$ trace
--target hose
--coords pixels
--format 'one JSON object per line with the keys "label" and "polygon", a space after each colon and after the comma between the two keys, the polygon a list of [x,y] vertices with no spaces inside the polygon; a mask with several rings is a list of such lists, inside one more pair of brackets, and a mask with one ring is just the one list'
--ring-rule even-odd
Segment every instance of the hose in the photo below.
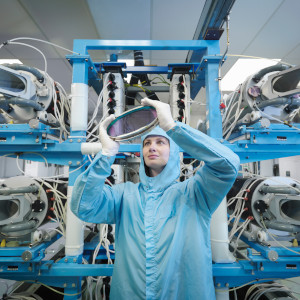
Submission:
{"label": "hose", "polygon": [[0,195],[20,194],[27,193],[35,193],[39,191],[39,187],[35,185],[31,185],[31,186],[20,187],[16,188],[0,188]]}
{"label": "hose", "polygon": [[43,106],[39,104],[33,100],[29,100],[17,97],[5,98],[1,97],[3,98],[0,98],[0,106],[4,105],[8,105],[10,104],[14,105],[18,105],[26,107],[30,107],[36,110],[37,111],[42,111],[44,110]]}
{"label": "hose", "polygon": [[283,71],[290,68],[291,67],[283,64],[278,64],[273,66],[272,66],[262,69],[253,76],[253,81],[257,83],[258,82],[260,81],[262,77],[268,73],[276,71]]}
{"label": "hose", "polygon": [[286,104],[290,104],[298,106],[300,106],[300,99],[281,98],[274,98],[276,99],[267,100],[263,101],[256,105],[260,109],[264,108],[268,106],[273,106]]}
{"label": "hose", "polygon": [[28,229],[32,229],[37,225],[37,221],[33,219],[32,220],[24,222],[20,222],[20,223],[6,225],[1,228],[1,232],[6,233],[21,231],[28,230]]}
{"label": "hose", "polygon": [[271,228],[277,230],[288,232],[297,233],[295,232],[300,232],[300,226],[284,223],[280,223],[272,221],[264,221],[266,227]]}
{"label": "hose", "polygon": [[17,64],[3,64],[5,67],[13,69],[19,71],[17,70],[25,71],[31,73],[37,78],[39,82],[44,82],[44,76],[38,69],[30,67],[25,65]]}

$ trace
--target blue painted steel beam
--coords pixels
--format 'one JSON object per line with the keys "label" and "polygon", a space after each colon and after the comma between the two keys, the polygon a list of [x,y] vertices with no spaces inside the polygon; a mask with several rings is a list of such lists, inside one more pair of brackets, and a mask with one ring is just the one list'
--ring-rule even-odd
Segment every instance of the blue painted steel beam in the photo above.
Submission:
{"label": "blue painted steel beam", "polygon": [[87,55],[89,50],[202,50],[206,50],[208,55],[219,54],[219,45],[218,41],[191,40],[81,40],[75,39],[73,45],[73,51],[81,55]]}
{"label": "blue painted steel beam", "polygon": [[[80,166],[85,158],[81,153],[81,142],[85,140],[77,138],[69,139],[61,143],[57,141],[42,138],[44,131],[28,130],[28,135],[21,130],[27,126],[15,126],[20,128],[20,132],[17,131],[13,132],[13,125],[9,125],[9,131],[4,130],[0,130],[0,137],[5,135],[6,141],[0,142],[0,155],[8,155],[11,157],[18,155],[22,159],[44,162],[44,158],[39,155],[43,155],[49,163],[74,166],[76,168]],[[300,151],[300,141],[298,132],[291,129],[286,129],[283,131],[274,130],[262,131],[257,130],[250,133],[256,136],[255,140],[253,137],[248,140],[241,140],[231,144],[219,138],[216,138],[238,154],[242,163],[291,156],[299,155]],[[140,144],[121,144],[120,149],[120,153],[124,152],[139,153],[140,149]],[[277,136],[286,136],[287,140],[281,140],[277,141]],[[214,138],[220,134],[217,129],[213,134]],[[218,94],[214,97],[217,106],[218,104]],[[212,118],[218,118],[218,116],[212,115]],[[118,157],[123,156],[123,154],[119,154]],[[275,127],[279,128],[280,124]],[[212,84],[216,84],[213,80]]]}
{"label": "blue painted steel beam", "polygon": [[[284,262],[272,262],[258,256],[257,261],[241,261],[229,264],[213,264],[213,273],[215,286],[220,288],[238,286],[242,284],[260,279],[268,281],[283,278],[288,278],[300,276],[300,262],[294,262],[293,258]],[[34,267],[32,271],[28,271],[28,264],[26,263],[22,265],[20,263],[16,263],[16,265],[20,265],[20,269],[17,271],[13,271],[9,272],[2,269],[1,278],[20,280],[35,280],[56,286],[66,287],[71,287],[70,284],[76,282],[76,278],[90,276],[111,276],[113,272],[113,265],[95,264],[59,263],[50,263],[46,262],[41,265],[39,264]],[[295,265],[295,269],[288,269],[286,265]]]}
{"label": "blue painted steel beam", "polygon": [[208,135],[214,138],[222,138],[222,120],[220,108],[221,95],[219,89],[218,73],[219,69],[219,59],[215,59],[211,60],[207,59],[206,62],[205,74],[206,92],[206,100],[207,122],[207,131]]}
{"label": "blue painted steel beam", "polygon": [[[221,36],[222,32],[221,28],[223,27],[224,22],[232,7],[235,1],[236,0],[207,0],[202,11],[197,27],[194,34],[193,40],[203,40],[208,39],[219,40]],[[185,62],[193,62],[198,60],[203,54],[199,52],[193,51],[189,51]],[[207,36],[207,32],[211,29],[215,30],[215,37],[213,32],[211,36]]]}

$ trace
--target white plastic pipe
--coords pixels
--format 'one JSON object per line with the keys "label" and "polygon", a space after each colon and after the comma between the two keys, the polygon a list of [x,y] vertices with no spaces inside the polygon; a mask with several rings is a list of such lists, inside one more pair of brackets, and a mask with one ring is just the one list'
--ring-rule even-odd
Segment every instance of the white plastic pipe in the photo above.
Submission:
{"label": "white plastic pipe", "polygon": [[216,290],[216,300],[229,300],[229,293],[228,289],[220,289]]}
{"label": "white plastic pipe", "polygon": [[217,209],[212,216],[211,223],[211,240],[212,256],[212,260],[217,263],[234,263],[235,259],[229,250],[228,232],[227,217],[227,202],[225,197]]}
{"label": "white plastic pipe", "polygon": [[[228,232],[227,217],[227,202],[225,197],[219,206],[212,216],[211,225],[211,240],[212,256],[212,260],[217,263],[233,263],[235,260],[234,256],[230,253],[229,248]],[[229,292],[227,288],[220,290],[219,287],[216,291],[216,300],[229,300]]]}
{"label": "white plastic pipe", "polygon": [[66,236],[65,255],[68,256],[75,256],[79,255],[83,252],[84,240],[84,226],[83,221],[82,221],[76,217],[70,209],[70,203],[73,186],[69,186],[68,188],[67,197],[67,207],[66,230]]}
{"label": "white plastic pipe", "polygon": [[71,104],[71,127],[72,131],[83,131],[87,130],[88,108],[88,85],[81,83],[73,83],[71,86],[72,101]]}
{"label": "white plastic pipe", "polygon": [[94,156],[95,155],[102,150],[102,146],[101,143],[81,143],[81,153],[84,155],[90,155]]}

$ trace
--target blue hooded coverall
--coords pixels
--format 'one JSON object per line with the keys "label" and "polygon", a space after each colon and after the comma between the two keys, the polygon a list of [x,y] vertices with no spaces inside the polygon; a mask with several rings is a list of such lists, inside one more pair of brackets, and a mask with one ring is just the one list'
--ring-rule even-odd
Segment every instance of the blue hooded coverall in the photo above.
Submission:
{"label": "blue hooded coverall", "polygon": [[[212,271],[212,264],[210,240],[210,224],[211,216],[232,185],[236,177],[239,166],[239,157],[228,148],[204,134],[186,125],[176,122],[176,126],[166,133],[158,127],[144,136],[155,135],[162,135],[170,140],[170,156],[167,164],[161,173],[153,178],[146,175],[141,146],[140,182],[136,184],[128,182],[112,186],[104,184],[105,180],[111,174],[111,166],[115,158],[98,154],[87,170],[78,177],[75,183],[72,195],[71,206],[73,213],[86,222],[116,224],[115,231],[115,246],[116,254],[110,295],[110,299],[116,300],[157,299],[170,300],[174,299],[181,300],[211,300],[215,299]],[[199,169],[193,177],[178,183],[180,172],[179,146],[194,158],[205,162],[204,166]]]}

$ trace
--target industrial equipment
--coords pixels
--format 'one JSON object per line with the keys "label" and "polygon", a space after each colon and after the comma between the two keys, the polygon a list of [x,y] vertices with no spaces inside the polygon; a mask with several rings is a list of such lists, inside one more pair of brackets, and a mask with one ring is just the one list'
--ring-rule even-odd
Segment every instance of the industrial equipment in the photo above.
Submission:
{"label": "industrial equipment", "polygon": [[7,123],[29,123],[33,125],[38,121],[56,127],[62,126],[66,132],[69,122],[70,102],[66,93],[60,84],[56,82],[46,73],[35,68],[19,64],[7,64],[0,66],[0,123],[4,124]]}
{"label": "industrial equipment", "polygon": [[300,119],[299,111],[300,105],[300,66],[292,67],[279,63],[279,64],[269,67],[263,69],[248,78],[232,93],[223,97],[226,108],[223,115],[223,136],[230,141],[232,133],[237,132],[242,125],[248,126],[252,124],[260,122],[261,128],[269,128],[271,123],[282,123],[288,126],[292,127],[292,123],[299,123]]}
{"label": "industrial equipment", "polygon": [[300,184],[291,178],[285,177],[279,177],[261,178],[256,176],[249,178],[238,178],[228,195],[228,204],[230,219],[233,223],[230,238],[240,230],[240,234],[244,235],[249,241],[268,242],[272,241],[271,234],[268,229],[275,230],[277,235],[281,235],[280,240],[284,239],[288,241],[295,239],[296,234],[300,232]]}
{"label": "industrial equipment", "polygon": [[[0,78],[11,78],[11,87],[6,80],[2,80],[1,122],[6,124],[1,128],[1,153],[9,156],[69,166],[68,202],[71,198],[72,188],[77,177],[92,160],[88,155],[95,155],[102,149],[98,142],[98,124],[111,113],[122,117],[144,96],[158,99],[156,92],[169,92],[166,102],[170,103],[174,119],[190,124],[190,91],[206,87],[207,132],[237,153],[243,162],[262,160],[271,154],[272,158],[299,154],[298,130],[289,126],[297,127],[299,111],[299,68],[273,69],[260,72],[254,81],[253,76],[239,88],[241,97],[237,97],[237,91],[227,98],[225,112],[220,107],[218,72],[222,58],[219,54],[219,42],[213,40],[173,41],[131,41],[74,40],[74,54],[67,57],[73,68],[72,101],[70,131],[64,117],[70,113],[68,98],[55,99],[54,84],[44,72],[38,71],[44,76],[45,84],[39,81],[38,74],[30,69],[24,70],[3,66]],[[51,206],[43,185],[34,179],[23,180],[19,179],[4,179],[0,192],[9,194],[0,194],[2,217],[0,225],[1,233],[9,234],[8,240],[16,240],[19,235],[24,234],[22,240],[31,243],[34,251],[23,250],[10,256],[4,247],[0,250],[0,269],[2,278],[21,280],[30,278],[49,285],[63,288],[66,298],[75,299],[82,293],[92,294],[109,285],[109,278],[113,270],[114,250],[112,246],[114,228],[106,225],[101,226],[101,232],[98,237],[97,227],[92,224],[85,224],[74,216],[67,205],[61,207],[63,217],[55,218],[60,224],[59,230],[65,237],[65,256],[61,255],[55,260],[45,260],[47,240],[38,227],[44,221]],[[231,241],[249,233],[249,246],[244,260],[230,260],[227,256],[213,264],[216,289],[225,289],[218,294],[224,295],[228,288],[241,285],[253,280],[264,280],[274,275],[278,278],[299,276],[300,260],[298,256],[299,248],[295,246],[292,254],[283,248],[277,249],[271,244],[268,230],[280,229],[288,239],[295,237],[300,226],[299,212],[299,184],[292,179],[254,177],[241,179],[231,197],[239,197],[243,199],[231,199],[230,212],[233,217],[230,221],[231,230],[229,236]],[[112,184],[130,180],[137,182],[140,145],[132,142],[128,144],[122,143],[106,184]],[[161,66],[146,66],[141,62],[142,50],[189,50],[193,61],[187,64]],[[117,61],[103,62],[92,62],[88,50],[104,50],[108,49],[133,50],[139,63],[133,68]],[[212,234],[213,251],[217,248],[222,255],[228,252],[228,231],[225,200],[224,208],[212,223],[215,228]],[[201,163],[182,153],[183,160],[181,181],[193,175]],[[272,140],[273,128],[268,129],[268,133],[263,132],[263,140],[256,134],[275,122],[282,123],[286,138],[284,147],[273,147],[282,141],[283,134],[276,134],[276,141]],[[241,135],[239,126],[259,125],[254,138],[235,141],[236,136]],[[99,96],[94,111],[88,119],[89,86],[93,87]],[[54,126],[64,127],[65,140],[61,141],[49,138]],[[159,77],[165,86],[150,85],[149,73]],[[135,82],[128,86],[124,81],[126,74],[132,74]],[[256,114],[250,122],[244,122],[245,117],[252,113]],[[28,226],[23,234],[17,222]],[[295,78],[295,83],[284,88],[291,78]],[[231,143],[222,138],[222,111],[224,135]],[[81,277],[86,277],[86,288],[82,286]],[[36,217],[39,223],[34,227]],[[8,220],[15,220],[12,226]]]}
{"label": "industrial equipment", "polygon": [[18,176],[0,180],[0,195],[0,236],[2,240],[11,241],[16,241],[15,245],[34,242],[41,237],[35,232],[37,229],[47,218],[48,210],[51,208],[46,191],[40,183],[33,179],[25,177]]}

